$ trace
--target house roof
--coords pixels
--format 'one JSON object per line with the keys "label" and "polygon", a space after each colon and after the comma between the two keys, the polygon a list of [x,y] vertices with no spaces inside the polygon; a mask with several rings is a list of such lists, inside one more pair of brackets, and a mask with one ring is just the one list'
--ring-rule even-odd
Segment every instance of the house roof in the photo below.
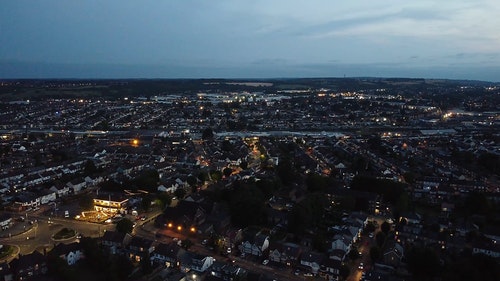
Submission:
{"label": "house roof", "polygon": [[392,253],[396,254],[398,257],[402,258],[403,256],[403,247],[398,243],[392,240],[389,240],[384,248],[384,252],[383,250],[384,255],[386,255]]}
{"label": "house roof", "polygon": [[154,253],[156,253],[160,255],[173,258],[177,258],[178,254],[181,249],[182,248],[175,243],[164,244],[166,243],[159,243],[155,248]]}
{"label": "house roof", "polygon": [[11,268],[9,266],[7,262],[2,262],[4,263],[0,263],[0,279],[5,280],[9,280],[4,278],[4,277],[9,275],[12,274]]}
{"label": "house roof", "polygon": [[81,251],[82,250],[82,246],[78,242],[74,242],[69,244],[60,243],[55,246],[50,252],[50,254],[54,254],[58,256],[63,255],[65,255],[71,252]]}
{"label": "house roof", "polygon": [[107,241],[117,243],[123,243],[124,240],[126,235],[127,234],[115,231],[106,231],[101,239],[103,241]]}
{"label": "house roof", "polygon": [[153,242],[152,240],[146,238],[135,236],[133,236],[130,241],[128,246],[131,247],[144,248],[148,248],[152,246]]}
{"label": "house roof", "polygon": [[305,251],[301,256],[301,260],[304,261],[310,262],[314,262],[318,264],[321,264],[324,259],[326,258],[325,254],[317,252],[311,251]]}
{"label": "house roof", "polygon": [[341,267],[342,263],[340,260],[324,258],[321,264],[321,265],[330,268],[335,268],[339,269]]}
{"label": "house roof", "polygon": [[174,207],[167,207],[163,214],[163,215],[166,220],[170,220],[178,222],[183,222],[186,220],[194,220],[195,217],[198,210],[204,210],[199,203],[195,202],[187,201],[183,200],[178,203],[178,205]]}
{"label": "house roof", "polygon": [[34,251],[33,253],[25,255],[19,255],[19,257],[13,260],[9,263],[9,265],[14,271],[18,271],[24,269],[24,268],[33,267],[36,265],[40,265],[46,263],[46,257],[38,251]]}
{"label": "house roof", "polygon": [[5,213],[1,213],[3,214],[0,214],[0,222],[4,222],[9,220],[12,219],[11,215]]}
{"label": "house roof", "polygon": [[281,252],[291,257],[298,257],[301,251],[301,247],[299,245],[292,243],[283,243],[281,246]]}

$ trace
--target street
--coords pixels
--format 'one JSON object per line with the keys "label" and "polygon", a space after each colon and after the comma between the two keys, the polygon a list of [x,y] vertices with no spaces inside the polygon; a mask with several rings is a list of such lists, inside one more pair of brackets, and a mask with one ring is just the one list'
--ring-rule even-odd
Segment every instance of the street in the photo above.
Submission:
{"label": "street", "polygon": [[[38,249],[42,254],[44,250],[50,250],[56,242],[52,238],[52,236],[64,227],[72,229],[83,236],[95,237],[99,237],[106,231],[114,229],[114,225],[110,224],[106,225],[79,221],[71,219],[57,218],[48,217],[41,215],[36,215],[30,214],[29,219],[33,222],[33,226],[25,232],[11,237],[0,238],[0,243],[17,246],[19,250],[19,254],[29,254]],[[76,237],[59,242],[67,243],[76,241]]]}

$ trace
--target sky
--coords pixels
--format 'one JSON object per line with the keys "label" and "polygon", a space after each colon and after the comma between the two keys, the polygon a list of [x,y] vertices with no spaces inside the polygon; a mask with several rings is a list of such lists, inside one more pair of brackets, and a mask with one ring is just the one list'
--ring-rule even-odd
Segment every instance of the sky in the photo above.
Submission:
{"label": "sky", "polygon": [[82,1],[52,0],[0,0],[0,78],[275,78],[298,77],[396,77],[464,79],[500,82],[500,3],[496,0],[303,0],[88,0]]}

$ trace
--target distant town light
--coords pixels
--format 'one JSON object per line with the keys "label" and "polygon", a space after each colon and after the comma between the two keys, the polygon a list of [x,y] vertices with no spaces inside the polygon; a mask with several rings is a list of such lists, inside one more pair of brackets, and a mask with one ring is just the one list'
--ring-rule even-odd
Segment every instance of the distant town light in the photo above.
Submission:
{"label": "distant town light", "polygon": [[132,142],[133,147],[134,146],[138,146],[139,144],[139,140],[137,139],[133,139]]}

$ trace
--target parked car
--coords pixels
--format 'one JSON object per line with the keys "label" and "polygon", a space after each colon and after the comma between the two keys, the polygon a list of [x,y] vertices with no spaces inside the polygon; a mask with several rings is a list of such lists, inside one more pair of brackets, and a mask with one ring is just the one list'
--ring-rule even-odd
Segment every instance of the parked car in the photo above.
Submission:
{"label": "parked car", "polygon": [[262,262],[263,265],[267,265],[269,263],[269,259],[268,261],[267,259]]}

